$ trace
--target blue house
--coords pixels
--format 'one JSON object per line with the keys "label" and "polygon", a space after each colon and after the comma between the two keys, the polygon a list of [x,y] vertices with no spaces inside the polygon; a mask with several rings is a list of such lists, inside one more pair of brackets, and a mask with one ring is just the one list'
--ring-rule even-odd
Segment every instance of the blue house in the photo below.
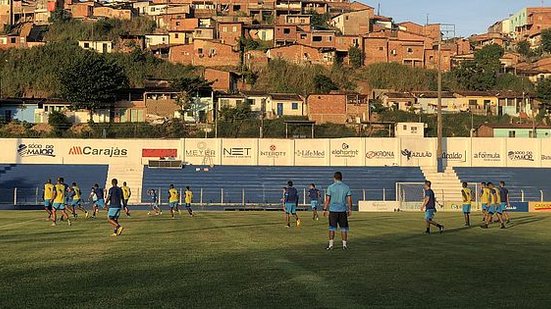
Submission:
{"label": "blue house", "polygon": [[35,123],[35,114],[38,108],[38,102],[25,102],[20,99],[2,99],[0,102],[0,122],[6,123],[14,120],[23,121],[31,123]]}

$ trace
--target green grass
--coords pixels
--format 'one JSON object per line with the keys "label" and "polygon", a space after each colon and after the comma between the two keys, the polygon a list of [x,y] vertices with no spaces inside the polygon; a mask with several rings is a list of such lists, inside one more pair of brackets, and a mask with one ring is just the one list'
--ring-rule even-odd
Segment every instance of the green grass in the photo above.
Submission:
{"label": "green grass", "polygon": [[438,218],[449,228],[445,234],[423,235],[422,213],[354,214],[351,218],[350,250],[326,252],[326,225],[324,221],[314,222],[304,212],[304,226],[300,230],[284,228],[282,214],[271,212],[199,213],[197,217],[172,220],[166,215],[149,219],[143,212],[136,212],[132,219],[123,218],[122,223],[126,228],[125,234],[117,238],[109,237],[111,229],[104,220],[77,221],[73,226],[50,227],[40,211],[1,211],[0,216],[0,308],[37,307],[185,308],[193,307],[216,308],[401,308],[551,308],[551,296],[549,289],[551,274],[551,216],[543,214],[514,214],[513,224],[508,230],[499,230],[496,225],[487,230],[462,228],[462,215],[438,213]]}

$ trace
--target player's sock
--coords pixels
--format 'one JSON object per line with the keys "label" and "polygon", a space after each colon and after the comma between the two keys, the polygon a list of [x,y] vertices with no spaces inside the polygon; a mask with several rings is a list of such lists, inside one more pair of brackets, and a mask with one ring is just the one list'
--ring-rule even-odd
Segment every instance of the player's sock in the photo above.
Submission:
{"label": "player's sock", "polygon": [[331,249],[333,247],[334,241],[335,240],[329,240],[329,245],[328,245]]}
{"label": "player's sock", "polygon": [[343,247],[347,247],[347,242],[348,241],[344,240],[342,242]]}
{"label": "player's sock", "polygon": [[430,234],[430,227],[427,227],[425,232],[426,234]]}

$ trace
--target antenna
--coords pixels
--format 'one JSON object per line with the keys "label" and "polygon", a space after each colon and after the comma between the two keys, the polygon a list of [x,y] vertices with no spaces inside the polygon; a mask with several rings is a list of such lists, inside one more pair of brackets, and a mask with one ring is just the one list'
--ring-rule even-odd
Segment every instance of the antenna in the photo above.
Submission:
{"label": "antenna", "polygon": [[429,23],[429,15],[427,12],[426,17],[426,25],[430,24]]}
{"label": "antenna", "polygon": [[379,1],[378,5],[377,14],[378,15],[380,16],[381,10],[381,3]]}

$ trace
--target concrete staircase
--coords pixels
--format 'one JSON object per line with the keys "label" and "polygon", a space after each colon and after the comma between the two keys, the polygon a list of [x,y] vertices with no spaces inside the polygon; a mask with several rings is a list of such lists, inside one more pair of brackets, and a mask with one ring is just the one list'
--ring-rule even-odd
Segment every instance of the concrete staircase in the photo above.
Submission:
{"label": "concrete staircase", "polygon": [[432,185],[432,188],[435,193],[437,201],[441,203],[446,202],[458,202],[462,201],[461,188],[462,190],[461,182],[459,178],[455,172],[452,167],[447,167],[443,173],[438,173],[436,167],[421,167],[422,172],[427,180],[431,181]]}
{"label": "concrete staircase", "polygon": [[141,164],[110,164],[108,169],[108,173],[107,182],[105,188],[107,189],[111,187],[111,179],[116,178],[119,182],[119,186],[122,186],[123,181],[128,183],[126,184],[130,187],[132,194],[128,204],[137,204],[141,203],[141,199],[143,178],[143,172],[144,166]]}

